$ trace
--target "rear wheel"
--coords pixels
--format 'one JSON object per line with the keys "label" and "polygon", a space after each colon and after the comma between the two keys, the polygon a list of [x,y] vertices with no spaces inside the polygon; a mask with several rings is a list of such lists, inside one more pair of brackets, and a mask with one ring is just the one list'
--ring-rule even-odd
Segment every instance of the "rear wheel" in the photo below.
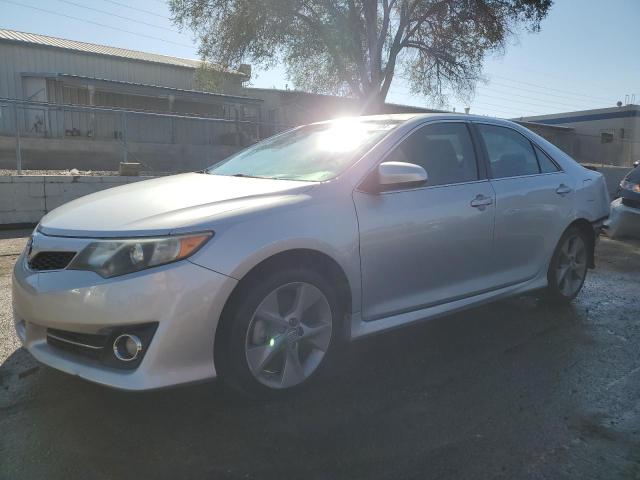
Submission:
{"label": "rear wheel", "polygon": [[217,344],[223,349],[222,354],[217,356],[219,373],[223,380],[246,393],[264,395],[273,395],[298,388],[307,383],[324,365],[332,353],[338,328],[337,321],[342,314],[336,294],[324,277],[313,271],[300,269],[287,269],[268,273],[256,281],[247,282],[243,287],[222,319],[221,338]]}
{"label": "rear wheel", "polygon": [[563,235],[558,243],[550,264],[548,274],[548,293],[553,300],[564,302],[569,302],[578,295],[584,283],[588,269],[589,257],[589,238],[580,228],[570,227]]}

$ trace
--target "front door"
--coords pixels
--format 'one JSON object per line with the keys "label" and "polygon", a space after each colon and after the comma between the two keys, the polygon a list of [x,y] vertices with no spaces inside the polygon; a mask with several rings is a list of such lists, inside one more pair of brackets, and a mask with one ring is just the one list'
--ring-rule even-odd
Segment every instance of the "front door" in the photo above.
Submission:
{"label": "front door", "polygon": [[428,176],[427,184],[418,188],[394,190],[377,193],[353,192],[359,223],[364,320],[372,320],[458,299],[491,289],[492,285],[487,283],[492,247],[495,200],[493,189],[478,165],[468,126],[463,122],[440,122],[420,127],[399,143],[383,161],[401,161],[424,166]]}

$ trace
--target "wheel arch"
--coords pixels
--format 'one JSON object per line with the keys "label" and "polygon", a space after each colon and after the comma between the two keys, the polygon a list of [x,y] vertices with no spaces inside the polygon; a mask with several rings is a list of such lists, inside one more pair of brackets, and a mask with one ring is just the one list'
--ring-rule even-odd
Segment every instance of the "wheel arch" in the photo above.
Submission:
{"label": "wheel arch", "polygon": [[[225,337],[219,333],[225,326],[222,320],[230,309],[239,301],[245,289],[250,288],[252,283],[259,282],[260,278],[277,268],[292,267],[310,268],[326,277],[336,288],[336,292],[341,303],[346,317],[350,316],[352,310],[353,292],[347,276],[341,265],[329,255],[318,250],[307,248],[296,248],[276,253],[254,265],[238,282],[225,302],[216,330],[214,340],[214,364],[219,364],[218,357],[226,346],[221,344],[221,339]],[[341,318],[339,328],[342,339],[349,338],[350,334],[350,323],[348,318]]]}
{"label": "wheel arch", "polygon": [[586,236],[589,242],[588,249],[588,264],[589,268],[595,268],[595,251],[596,235],[595,231],[591,222],[585,218],[580,217],[576,219],[571,222],[563,232],[563,234],[570,228],[575,227],[582,231]]}

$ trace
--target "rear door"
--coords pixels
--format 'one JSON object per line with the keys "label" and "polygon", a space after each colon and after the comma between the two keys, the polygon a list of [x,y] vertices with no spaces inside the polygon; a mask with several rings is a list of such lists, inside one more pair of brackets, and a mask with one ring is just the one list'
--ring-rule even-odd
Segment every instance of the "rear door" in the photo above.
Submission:
{"label": "rear door", "polygon": [[397,161],[413,163],[424,167],[429,177],[425,186],[391,190],[378,193],[372,193],[356,190],[353,195],[360,231],[360,247],[363,299],[363,316],[367,321],[465,297],[492,288],[486,277],[490,267],[494,208],[494,194],[483,169],[479,167],[468,126],[465,122],[439,122],[420,127],[403,139],[383,161]]}
{"label": "rear door", "polygon": [[507,285],[522,282],[534,277],[543,269],[569,219],[573,192],[571,180],[543,151],[515,129],[503,126],[476,123],[474,127],[487,160],[490,180],[496,195],[494,241],[492,270],[500,276],[502,284]]}

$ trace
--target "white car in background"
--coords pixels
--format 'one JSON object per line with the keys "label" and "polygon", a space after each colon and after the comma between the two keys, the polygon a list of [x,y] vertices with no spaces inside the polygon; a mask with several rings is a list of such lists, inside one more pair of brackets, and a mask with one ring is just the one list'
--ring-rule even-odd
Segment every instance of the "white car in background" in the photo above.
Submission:
{"label": "white car in background", "polygon": [[245,391],[260,394],[288,391],[306,383],[326,364],[339,341],[354,339],[544,287],[553,299],[570,302],[578,293],[593,262],[596,233],[609,213],[608,193],[601,174],[584,168],[550,143],[516,123],[491,118],[451,114],[377,116],[343,119],[303,126],[265,140],[200,173],[188,173],[131,184],[96,193],[68,203],[43,217],[14,268],[13,297],[16,330],[24,345],[41,363],[101,384],[128,390],[152,389],[217,377]]}

